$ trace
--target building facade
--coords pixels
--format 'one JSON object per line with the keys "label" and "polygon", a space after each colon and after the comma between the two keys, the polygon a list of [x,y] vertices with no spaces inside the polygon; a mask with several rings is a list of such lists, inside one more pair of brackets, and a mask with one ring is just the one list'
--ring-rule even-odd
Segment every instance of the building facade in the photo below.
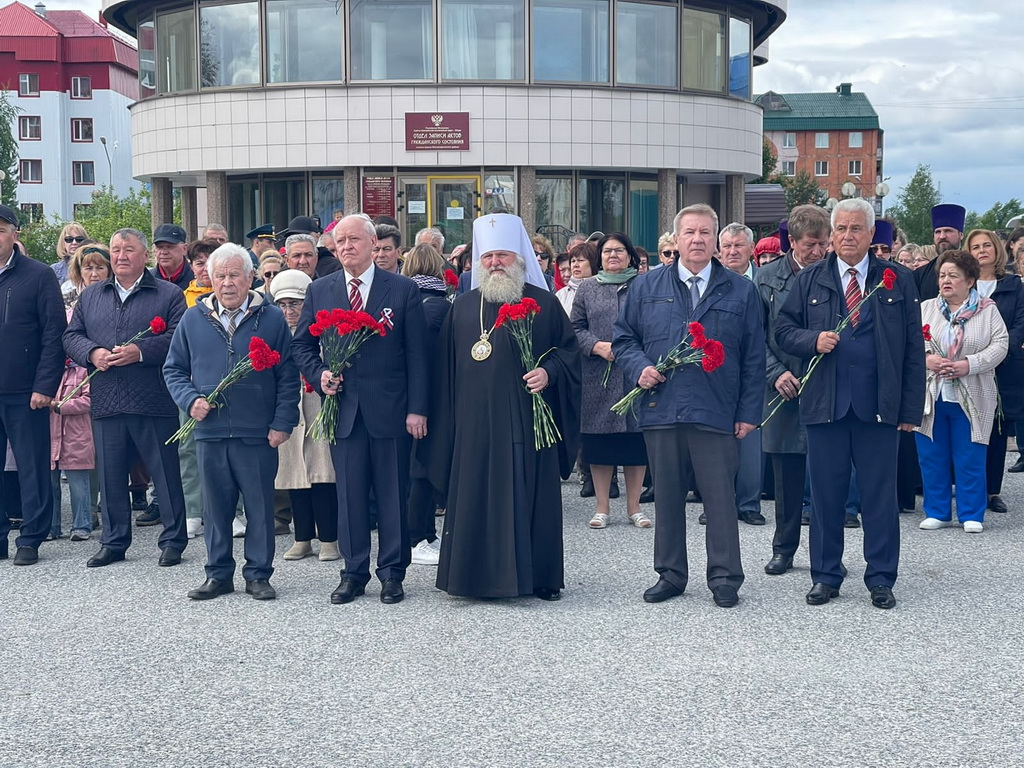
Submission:
{"label": "building facade", "polygon": [[803,171],[815,180],[829,198],[839,200],[850,197],[862,197],[874,205],[877,216],[881,217],[885,187],[878,188],[883,182],[883,135],[878,116],[865,94],[854,92],[850,83],[843,83],[832,93],[783,94],[769,92],[756,97],[764,110],[764,135],[773,145],[778,157],[778,171],[782,176],[792,177]]}
{"label": "building facade", "polygon": [[224,222],[235,240],[253,225],[269,221],[282,228],[293,215],[312,213],[327,221],[335,209],[394,215],[408,233],[427,225],[443,227],[451,244],[467,241],[473,218],[494,210],[511,211],[551,233],[621,229],[651,248],[681,203],[710,202],[726,216],[743,210],[743,183],[761,173],[761,108],[752,100],[751,73],[768,37],[785,20],[785,1],[690,2],[682,0],[378,0],[106,1],[104,18],[139,39],[141,100],[132,107],[133,167],[136,177],[153,183],[155,220],[169,215],[172,186],[181,187],[186,229],[196,220],[196,188],[206,188],[206,219]]}
{"label": "building facade", "polygon": [[72,220],[81,206],[90,204],[93,191],[110,184],[119,195],[139,185],[132,175],[130,106],[139,96],[137,50],[79,11],[48,11],[41,2],[33,10],[17,1],[0,9],[0,80],[18,114],[12,127],[19,151],[17,195],[24,220],[48,218],[55,214],[65,220]]}

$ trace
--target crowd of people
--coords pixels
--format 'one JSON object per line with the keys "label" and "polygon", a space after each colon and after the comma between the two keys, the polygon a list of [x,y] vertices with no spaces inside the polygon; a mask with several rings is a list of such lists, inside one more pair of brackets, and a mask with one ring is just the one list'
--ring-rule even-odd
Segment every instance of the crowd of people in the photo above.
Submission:
{"label": "crowd of people", "polygon": [[[809,525],[810,605],[829,603],[845,581],[844,527],[864,527],[865,584],[874,607],[893,608],[900,553],[900,513],[914,512],[923,494],[921,529],[982,532],[986,511],[1007,512],[1001,496],[1008,438],[1024,420],[1024,287],[1012,267],[1024,246],[1024,232],[964,231],[965,210],[952,204],[933,208],[933,244],[918,246],[861,200],[844,200],[830,212],[810,205],[796,207],[776,233],[759,239],[739,221],[721,226],[714,208],[698,204],[681,209],[652,257],[621,231],[573,236],[561,253],[512,214],[489,214],[474,220],[472,241],[447,248],[443,231],[427,227],[405,245],[397,220],[338,213],[324,232],[315,217],[296,216],[282,232],[267,224],[247,232],[248,248],[231,242],[225,227],[210,223],[196,241],[173,222],[157,227],[153,236],[123,228],[99,244],[75,221],[62,228],[51,269],[19,250],[16,213],[0,205],[0,344],[13,364],[0,369],[0,442],[9,449],[0,495],[0,560],[9,556],[8,531],[18,527],[14,565],[34,564],[42,542],[63,537],[62,486],[69,488],[72,541],[100,540],[86,566],[101,568],[126,559],[134,526],[160,525],[158,565],[177,566],[190,539],[204,537],[207,578],[187,596],[207,600],[234,591],[234,538],[243,538],[245,591],[257,600],[274,599],[275,536],[295,531],[282,560],[342,561],[341,579],[329,599],[339,605],[359,598],[376,575],[382,603],[400,603],[408,566],[436,566],[438,588],[457,596],[559,598],[563,589],[562,484],[574,471],[595,505],[588,528],[607,529],[622,467],[626,523],[652,533],[656,582],[642,597],[654,604],[682,594],[688,584],[685,505],[699,499],[706,528],[707,585],[717,606],[735,606],[744,580],[738,524],[765,525],[761,498],[774,498],[775,529],[765,573],[778,577],[792,568],[804,525]],[[332,320],[338,310],[365,317],[369,335],[339,364],[330,336],[357,315]],[[708,367],[705,337],[720,345],[723,359]],[[377,530],[376,568],[371,572],[371,532]]]}

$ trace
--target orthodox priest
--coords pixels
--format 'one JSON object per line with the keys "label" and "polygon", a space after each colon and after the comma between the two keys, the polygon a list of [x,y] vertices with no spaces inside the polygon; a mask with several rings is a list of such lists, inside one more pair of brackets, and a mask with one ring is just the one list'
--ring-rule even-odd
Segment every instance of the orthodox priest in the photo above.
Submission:
{"label": "orthodox priest", "polygon": [[[426,448],[432,483],[448,499],[437,579],[438,588],[452,595],[491,598],[533,595],[545,600],[558,600],[563,584],[562,510],[559,474],[566,479],[576,457],[581,389],[581,365],[575,334],[555,296],[549,292],[521,218],[508,214],[492,214],[474,221],[472,290],[457,298],[441,330],[434,405]],[[533,318],[533,353],[541,362],[535,369],[526,371],[509,327],[495,325],[500,306],[520,301],[525,296],[537,301],[541,311]],[[540,392],[550,407],[562,439],[555,446],[535,449],[532,393]]]}

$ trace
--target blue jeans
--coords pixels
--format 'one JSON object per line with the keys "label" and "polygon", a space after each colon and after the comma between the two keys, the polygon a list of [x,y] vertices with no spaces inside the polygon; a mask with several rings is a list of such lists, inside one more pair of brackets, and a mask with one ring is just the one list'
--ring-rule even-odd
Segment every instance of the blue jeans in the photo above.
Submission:
{"label": "blue jeans", "polygon": [[952,520],[952,495],[953,477],[951,470],[955,471],[957,517],[961,523],[969,521],[983,522],[987,502],[986,461],[987,445],[971,442],[971,426],[968,418],[958,403],[949,403],[938,399],[935,404],[935,415],[932,440],[919,433],[915,433],[924,487],[923,507],[926,517],[947,521]]}
{"label": "blue jeans", "polygon": [[[90,533],[92,529],[90,477],[92,470],[62,470],[67,477],[72,511],[72,531]],[[62,497],[60,480],[61,470],[52,470],[51,475],[51,481],[53,492],[53,511],[50,532],[56,537],[62,536],[61,523]]]}

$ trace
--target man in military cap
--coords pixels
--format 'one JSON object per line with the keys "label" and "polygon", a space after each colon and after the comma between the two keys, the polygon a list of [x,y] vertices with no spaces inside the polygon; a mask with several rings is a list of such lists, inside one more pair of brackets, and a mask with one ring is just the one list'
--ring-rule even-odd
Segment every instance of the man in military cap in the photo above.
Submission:
{"label": "man in military cap", "polygon": [[274,230],[274,225],[272,223],[262,225],[253,229],[246,233],[246,239],[250,240],[251,245],[248,250],[254,266],[258,267],[261,257],[265,252],[275,250],[275,244],[276,236]]}

